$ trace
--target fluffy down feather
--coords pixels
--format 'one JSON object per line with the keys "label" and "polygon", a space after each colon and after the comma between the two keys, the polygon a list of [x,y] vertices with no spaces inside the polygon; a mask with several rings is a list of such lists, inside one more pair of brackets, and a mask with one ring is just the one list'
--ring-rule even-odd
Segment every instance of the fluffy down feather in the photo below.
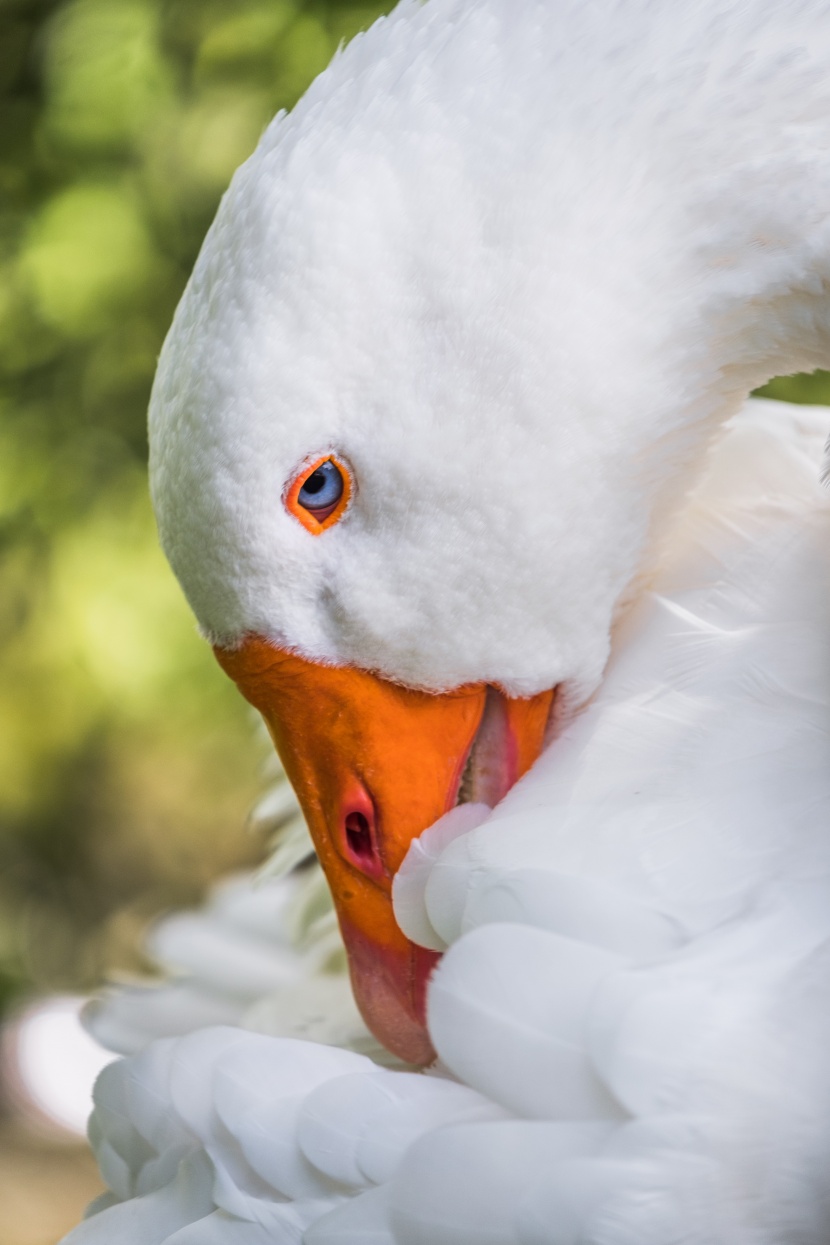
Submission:
{"label": "fluffy down feather", "polygon": [[167,916],[151,929],[145,943],[145,954],[158,965],[158,979],[113,986],[86,1006],[84,1024],[101,1045],[120,1054],[136,1054],[156,1038],[182,1036],[202,1026],[231,1024],[277,1036],[301,1038],[371,1053],[378,1062],[397,1063],[367,1031],[351,995],[345,953],[324,876],[313,857],[311,841],[293,794],[283,778],[261,801],[251,817],[258,831],[271,831],[274,850],[260,874],[228,877],[215,887],[202,909]]}

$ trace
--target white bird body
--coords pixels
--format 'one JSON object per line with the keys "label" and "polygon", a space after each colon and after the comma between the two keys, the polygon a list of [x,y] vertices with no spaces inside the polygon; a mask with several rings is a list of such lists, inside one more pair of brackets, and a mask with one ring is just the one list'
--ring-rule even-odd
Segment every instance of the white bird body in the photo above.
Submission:
{"label": "white bird body", "polygon": [[[226,194],[163,350],[151,408],[151,480],[164,548],[219,659],[265,716],[299,796],[333,892],[361,1014],[389,1048],[425,1063],[431,1041],[443,1069],[431,1077],[380,1070],[357,1053],[221,1028],[163,1041],[103,1075],[94,1133],[116,1202],[69,1238],[78,1245],[256,1245],[304,1240],[305,1245],[716,1245],[825,1245],[830,1236],[830,1010],[824,1002],[830,956],[828,507],[820,491],[815,417],[755,406],[716,447],[718,433],[752,388],[777,373],[818,366],[830,356],[830,8],[826,2],[602,0],[408,0],[337,57],[289,118],[277,118]],[[552,745],[501,803],[498,798],[538,752],[553,695]],[[492,769],[495,810],[461,802]],[[317,475],[341,488],[325,511],[306,490]],[[425,948],[449,948],[430,981],[425,1035],[422,992],[433,962]]]}
{"label": "white bird body", "polygon": [[495,811],[462,806],[421,838],[398,877],[397,912],[402,925],[450,947],[432,981],[428,1022],[441,1062],[437,1076],[391,1072],[352,1052],[219,1028],[156,1043],[102,1076],[92,1136],[116,1202],[69,1235],[73,1245],[251,1245],[303,1241],[308,1245],[564,1245],[571,1242],[719,1245],[823,1245],[830,1232],[830,1059],[826,986],[830,963],[830,844],[827,837],[830,658],[826,639],[830,625],[829,505],[816,480],[828,413],[754,401],[730,427],[704,479],[667,535],[659,567],[616,632],[607,677],[590,703]]}

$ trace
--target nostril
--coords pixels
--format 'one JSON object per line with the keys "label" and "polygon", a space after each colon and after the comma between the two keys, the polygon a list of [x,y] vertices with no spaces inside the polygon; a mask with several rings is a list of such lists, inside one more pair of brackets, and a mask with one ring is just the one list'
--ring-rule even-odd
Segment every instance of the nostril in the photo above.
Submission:
{"label": "nostril", "polygon": [[373,802],[363,787],[345,793],[345,808],[341,805],[340,821],[337,833],[338,849],[342,857],[363,875],[379,882],[389,877],[389,872],[384,861],[379,841],[379,830]]}
{"label": "nostril", "polygon": [[350,812],[345,819],[345,833],[347,845],[358,863],[369,863],[375,861],[376,855],[369,822],[367,817],[362,812]]}

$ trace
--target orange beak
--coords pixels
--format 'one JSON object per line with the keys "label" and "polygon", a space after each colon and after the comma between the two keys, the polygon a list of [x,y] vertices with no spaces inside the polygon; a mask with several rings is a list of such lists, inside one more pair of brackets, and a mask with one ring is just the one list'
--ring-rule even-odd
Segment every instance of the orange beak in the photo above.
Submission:
{"label": "orange beak", "polygon": [[262,713],[289,779],[299,799],[330,886],[347,951],[355,998],[369,1028],[396,1056],[416,1064],[429,1063],[434,1057],[425,1022],[425,986],[439,956],[408,941],[395,922],[391,897],[392,879],[414,838],[462,799],[495,805],[540,753],[553,695],[551,690],[527,699],[511,699],[485,684],[468,685],[440,695],[411,690],[364,671],[320,665],[276,647],[254,635],[235,650],[215,649],[219,662],[249,701]]}

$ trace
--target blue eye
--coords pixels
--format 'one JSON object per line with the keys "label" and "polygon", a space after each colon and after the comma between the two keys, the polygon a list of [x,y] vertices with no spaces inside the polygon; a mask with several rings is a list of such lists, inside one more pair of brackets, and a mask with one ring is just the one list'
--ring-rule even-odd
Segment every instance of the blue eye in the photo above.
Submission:
{"label": "blue eye", "polygon": [[283,497],[285,507],[311,535],[319,535],[339,521],[348,509],[354,488],[354,484],[350,468],[333,455],[306,462],[305,467],[299,471],[288,485]]}
{"label": "blue eye", "polygon": [[344,491],[344,483],[342,474],[334,462],[327,460],[321,464],[307,477],[297,495],[298,503],[313,514],[323,510],[331,511],[341,499]]}

